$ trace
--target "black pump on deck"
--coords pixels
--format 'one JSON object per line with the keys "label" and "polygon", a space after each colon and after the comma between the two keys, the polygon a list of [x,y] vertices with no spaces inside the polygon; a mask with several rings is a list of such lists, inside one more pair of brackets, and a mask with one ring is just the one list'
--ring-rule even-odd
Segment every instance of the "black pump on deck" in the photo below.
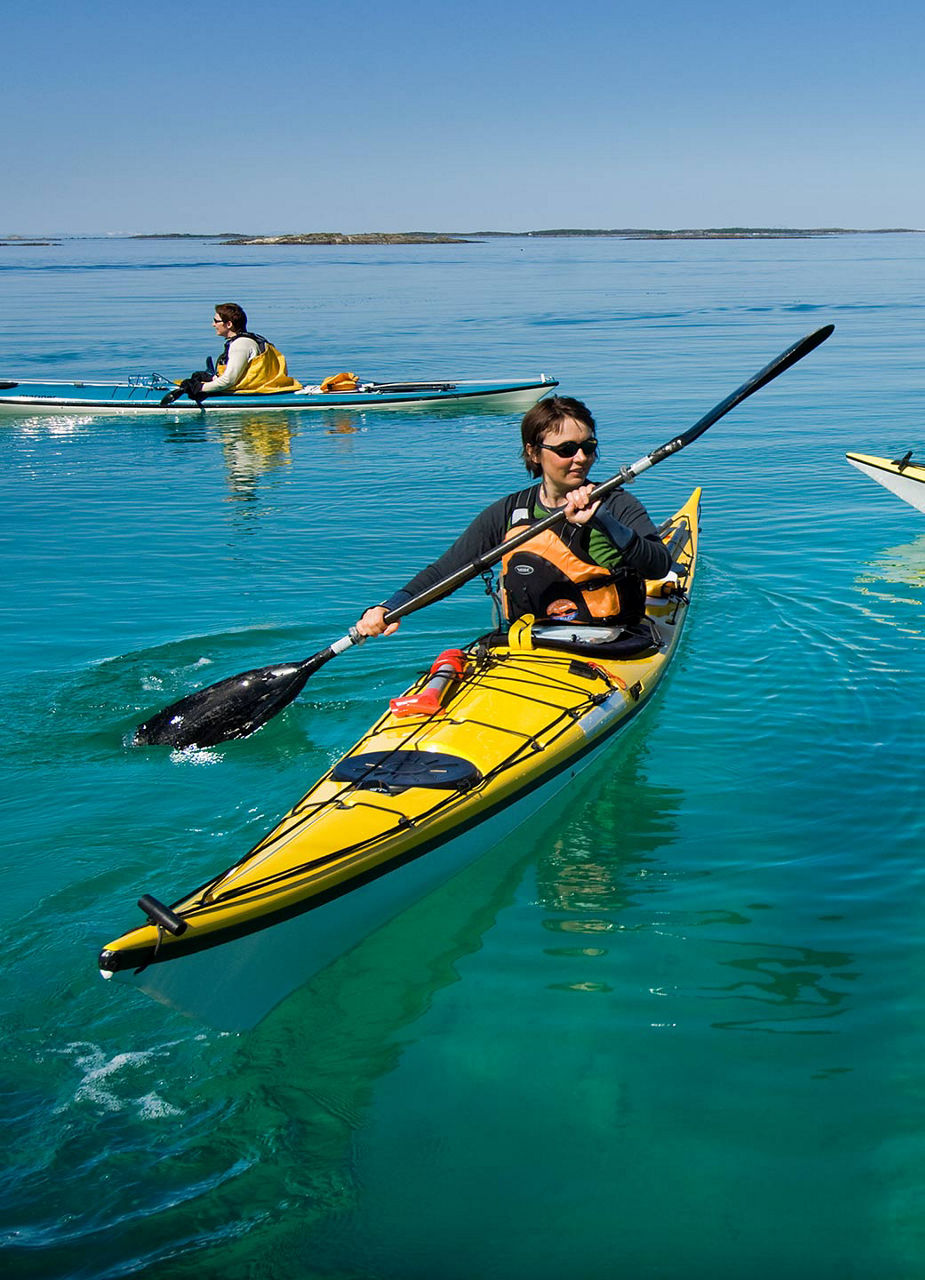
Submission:
{"label": "black pump on deck", "polygon": [[188,926],[187,922],[165,905],[151,895],[144,895],[139,899],[137,904],[153,923],[160,925],[170,933],[176,936],[182,935],[186,930]]}

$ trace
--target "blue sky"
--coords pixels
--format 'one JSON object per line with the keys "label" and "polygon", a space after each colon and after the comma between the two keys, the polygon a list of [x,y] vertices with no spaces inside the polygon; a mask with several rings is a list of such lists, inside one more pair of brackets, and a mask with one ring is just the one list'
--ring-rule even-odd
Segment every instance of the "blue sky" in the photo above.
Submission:
{"label": "blue sky", "polygon": [[149,8],[108,0],[37,2],[13,7],[3,25],[4,194],[0,200],[0,234],[54,232],[236,231],[519,230],[556,227],[925,226],[925,172],[923,166],[925,7],[908,3],[740,3],[663,0],[560,3],[486,0],[446,5],[400,0],[384,5],[279,1],[271,5],[166,1]]}

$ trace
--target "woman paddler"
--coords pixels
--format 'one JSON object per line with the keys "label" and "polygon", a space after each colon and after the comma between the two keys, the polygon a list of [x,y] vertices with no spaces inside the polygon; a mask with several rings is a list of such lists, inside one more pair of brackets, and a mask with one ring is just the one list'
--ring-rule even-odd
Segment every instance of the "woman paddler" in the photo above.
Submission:
{"label": "woman paddler", "polygon": [[644,507],[621,486],[601,500],[592,503],[588,474],[598,453],[595,422],[584,403],[568,397],[551,397],[537,402],[522,420],[522,456],[527,470],[538,483],[498,500],[482,512],[446,552],[382,604],[366,610],[355,627],[365,637],[394,633],[400,622],[385,625],[385,615],[511,537],[563,508],[565,521],[525,542],[502,560],[501,593],[507,622],[526,616],[603,625],[638,622],[645,610],[645,580],[664,578],[671,569],[671,557]]}

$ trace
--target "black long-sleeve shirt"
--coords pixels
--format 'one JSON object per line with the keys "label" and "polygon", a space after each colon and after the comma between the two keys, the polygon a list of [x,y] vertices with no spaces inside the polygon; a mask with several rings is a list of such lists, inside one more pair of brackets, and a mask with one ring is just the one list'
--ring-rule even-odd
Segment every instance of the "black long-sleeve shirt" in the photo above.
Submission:
{"label": "black long-sleeve shirt", "polygon": [[[569,546],[578,547],[611,570],[621,566],[634,571],[642,578],[658,579],[667,575],[671,567],[670,556],[646,510],[635,497],[621,487],[606,496],[592,521],[585,525],[562,524],[557,532]],[[417,573],[404,587],[384,602],[386,609],[396,608],[502,543],[511,526],[553,513],[541,505],[539,498],[540,484],[500,499],[480,513],[454,543],[435,561]],[[600,553],[602,546],[607,551],[603,557]]]}

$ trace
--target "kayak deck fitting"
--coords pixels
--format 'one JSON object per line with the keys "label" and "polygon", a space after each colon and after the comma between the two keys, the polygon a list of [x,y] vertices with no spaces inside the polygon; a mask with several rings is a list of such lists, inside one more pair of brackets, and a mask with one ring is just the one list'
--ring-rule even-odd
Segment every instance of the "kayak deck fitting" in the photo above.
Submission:
{"label": "kayak deck fitting", "polygon": [[362,410],[399,409],[440,405],[480,406],[488,404],[511,410],[526,409],[559,384],[556,379],[546,374],[520,380],[452,380],[416,382],[363,383],[357,390],[323,393],[311,387],[298,392],[248,393],[208,396],[199,402],[184,398],[162,406],[164,395],[176,389],[176,383],[157,374],[133,375],[122,381],[32,381],[0,380],[0,411],[111,413],[138,413],[168,415],[252,409],[269,410],[318,410],[349,407]]}
{"label": "kayak deck fitting", "polygon": [[887,458],[848,452],[845,457],[851,465],[920,511],[925,511],[925,465],[911,461],[912,455],[911,450],[901,458],[892,461]]}
{"label": "kayak deck fitting", "polygon": [[[98,956],[102,976],[129,976],[150,994],[187,1012],[214,996],[214,982],[229,983],[239,1004],[228,1025],[254,1025],[242,1004],[247,987],[261,983],[254,964],[255,936],[273,925],[262,941],[277,973],[291,963],[301,983],[515,829],[597,757],[648,702],[675,653],[687,611],[696,562],[700,490],[661,530],[674,564],[668,579],[649,583],[646,618],[636,626],[606,628],[522,620],[442,658],[389,708],[359,741],[316,782],[270,834],[230,868],[166,908],[149,896],[139,902],[150,918],[107,945]],[[249,993],[271,1007],[279,997]],[[286,931],[298,923],[298,942]]]}

